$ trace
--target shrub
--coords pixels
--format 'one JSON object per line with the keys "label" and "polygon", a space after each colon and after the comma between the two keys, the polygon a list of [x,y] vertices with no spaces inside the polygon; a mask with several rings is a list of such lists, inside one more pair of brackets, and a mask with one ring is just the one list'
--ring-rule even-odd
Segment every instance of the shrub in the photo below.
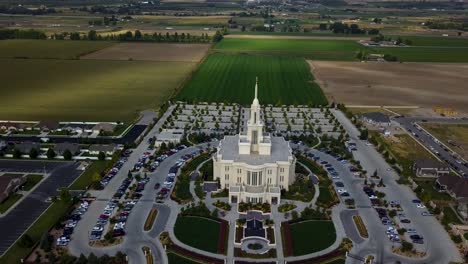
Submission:
{"label": "shrub", "polygon": [[413,244],[411,243],[406,241],[402,241],[401,246],[401,251],[404,252],[412,251],[413,249]]}

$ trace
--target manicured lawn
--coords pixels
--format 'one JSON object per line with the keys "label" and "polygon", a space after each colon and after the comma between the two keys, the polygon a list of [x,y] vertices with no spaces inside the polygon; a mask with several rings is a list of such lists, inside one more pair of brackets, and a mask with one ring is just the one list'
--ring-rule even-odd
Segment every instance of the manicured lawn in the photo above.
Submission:
{"label": "manicured lawn", "polygon": [[[434,184],[435,180],[421,180],[415,179],[416,183],[422,188],[423,188],[425,192],[429,193],[430,199],[431,200],[435,201],[439,200],[444,201],[450,201],[454,199],[451,196],[444,192],[439,192],[434,189]],[[457,176],[452,176],[455,177],[459,177]]]}
{"label": "manicured lawn", "polygon": [[169,264],[198,264],[199,262],[194,261],[181,256],[171,252],[167,253]]}
{"label": "manicured lawn", "polygon": [[336,238],[336,232],[332,221],[305,221],[307,222],[302,222],[291,225],[291,230],[293,246],[293,255],[298,256],[320,251],[331,246],[335,242]]}
{"label": "manicured lawn", "polygon": [[252,102],[254,95],[255,80],[258,76],[258,98],[262,104],[326,104],[327,101],[319,85],[314,82],[309,66],[304,59],[299,58],[237,54],[218,54],[211,54],[199,68],[192,78],[177,96],[178,100],[217,102],[232,102],[246,105]]}
{"label": "manicured lawn", "polygon": [[24,192],[25,191],[28,191],[32,189],[35,185],[41,181],[43,177],[43,175],[37,174],[29,174],[27,175],[26,176],[27,180],[23,187]]}
{"label": "manicured lawn", "polygon": [[108,167],[112,162],[110,161],[94,161],[94,162],[90,164],[86,170],[80,177],[75,180],[69,188],[71,190],[85,190],[87,186],[89,186],[93,181],[93,177],[97,177],[96,174],[98,174],[98,175]]}
{"label": "manicured lawn", "polygon": [[[61,202],[57,202],[52,204],[30,228],[25,232],[30,236],[34,242],[39,241],[43,233],[51,228],[58,220],[62,216],[67,212],[70,205],[67,203]],[[25,257],[31,250],[31,248],[21,248],[17,242],[0,258],[0,263],[20,263],[20,259]]]}
{"label": "manicured lawn", "polygon": [[362,46],[355,41],[351,40],[321,40],[299,39],[253,39],[227,38],[215,46],[215,50],[226,52],[236,52],[262,54],[277,55],[298,56],[316,60],[336,60],[351,61],[356,60],[355,53],[362,49]]}
{"label": "manicured lawn", "polygon": [[462,224],[461,222],[452,208],[448,207],[444,207],[443,210],[444,216],[442,220],[442,222],[445,226],[446,225],[450,223],[458,225]]}
{"label": "manicured lawn", "polygon": [[47,120],[70,121],[119,121],[128,122],[133,120],[141,110],[156,108],[159,104],[166,101],[176,90],[193,67],[195,63],[179,62],[121,61],[75,60],[51,60],[33,59],[29,60],[15,59],[0,59],[0,70],[3,76],[0,91],[3,100],[0,106],[0,120]]}
{"label": "manicured lawn", "polygon": [[217,253],[220,228],[220,223],[216,222],[216,221],[204,218],[187,216],[178,216],[174,229],[175,234],[178,239],[182,242],[193,247],[213,253]]}
{"label": "manicured lawn", "polygon": [[0,213],[4,213],[12,206],[24,195],[21,194],[16,193],[12,194],[5,200],[1,203],[0,204]]}
{"label": "manicured lawn", "polygon": [[16,39],[14,40],[4,40],[0,41],[0,58],[23,58],[46,59],[76,59],[83,55],[96,51],[115,44],[114,42],[96,41],[71,41],[63,40],[65,41],[45,40],[36,40]]}

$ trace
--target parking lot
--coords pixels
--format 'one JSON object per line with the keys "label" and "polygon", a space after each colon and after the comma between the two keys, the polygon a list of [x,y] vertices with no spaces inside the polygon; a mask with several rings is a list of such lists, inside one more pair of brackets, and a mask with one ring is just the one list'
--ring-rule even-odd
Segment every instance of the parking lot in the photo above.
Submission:
{"label": "parking lot", "polygon": [[16,161],[0,160],[0,167],[2,172],[42,173],[45,172],[50,174],[35,190],[26,197],[13,209],[6,215],[0,218],[0,254],[4,253],[21,235],[43,212],[50,205],[46,201],[49,197],[56,194],[56,190],[60,188],[69,186],[83,171],[77,169],[79,163],[69,162],[31,161]]}

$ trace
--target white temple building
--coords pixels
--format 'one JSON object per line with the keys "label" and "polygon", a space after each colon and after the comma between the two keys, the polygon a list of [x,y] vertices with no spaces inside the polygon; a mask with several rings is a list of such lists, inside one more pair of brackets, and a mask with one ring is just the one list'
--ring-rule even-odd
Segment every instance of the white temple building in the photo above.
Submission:
{"label": "white temple building", "polygon": [[217,152],[213,159],[214,179],[219,178],[221,187],[229,190],[229,202],[234,203],[241,202],[262,203],[266,202],[274,204],[280,203],[281,189],[287,189],[290,184],[294,182],[295,178],[295,164],[296,160],[292,153],[292,150],[288,142],[282,137],[271,137],[269,133],[263,133],[264,124],[261,117],[261,107],[257,96],[258,80],[255,86],[255,96],[250,109],[250,118],[247,125],[247,135],[240,134],[233,136],[226,136],[220,143],[218,147]]}

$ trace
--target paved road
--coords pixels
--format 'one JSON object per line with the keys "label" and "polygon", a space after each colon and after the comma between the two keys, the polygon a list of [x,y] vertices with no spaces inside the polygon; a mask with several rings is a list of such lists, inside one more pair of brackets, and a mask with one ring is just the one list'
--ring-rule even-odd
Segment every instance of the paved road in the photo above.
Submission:
{"label": "paved road", "polygon": [[[358,208],[359,212],[368,228],[370,238],[366,241],[354,247],[351,253],[362,256],[373,253],[376,257],[376,263],[393,263],[396,261],[400,261],[404,263],[447,263],[451,261],[461,262],[461,258],[459,252],[447,233],[439,222],[433,216],[422,216],[421,211],[411,201],[418,198],[409,187],[397,184],[396,181],[399,177],[393,170],[386,171],[390,167],[379,153],[372,146],[368,146],[362,141],[358,139],[359,132],[345,116],[339,111],[333,111],[338,120],[350,135],[350,139],[356,143],[358,150],[353,153],[355,159],[360,161],[364,169],[369,172],[378,171],[383,180],[386,187],[378,190],[385,192],[387,201],[396,200],[401,201],[401,206],[409,219],[412,221],[412,227],[416,228],[417,232],[424,237],[425,245],[417,245],[418,250],[427,251],[428,255],[423,259],[410,259],[396,255],[391,252],[392,243],[386,238],[384,226],[380,224],[380,222],[374,209]],[[359,263],[348,259],[348,263]],[[354,199],[358,196],[353,195]]]}
{"label": "paved road", "polygon": [[[83,215],[83,219],[77,225],[73,234],[69,247],[70,253],[79,256],[82,252],[86,255],[92,252],[97,255],[114,254],[119,250],[124,252],[128,255],[129,259],[132,263],[143,263],[144,257],[141,251],[141,246],[150,242],[152,240],[148,237],[135,241],[132,235],[133,228],[142,227],[141,222],[146,219],[146,215],[149,210],[144,215],[142,212],[138,213],[140,207],[152,207],[154,196],[148,201],[147,193],[151,187],[151,181],[145,190],[144,195],[139,203],[134,207],[132,214],[130,214],[126,228],[129,235],[126,236],[124,244],[111,247],[101,248],[93,248],[88,245],[89,237],[89,233],[92,229],[100,215],[121,184],[140,157],[146,152],[149,146],[148,139],[158,133],[159,129],[172,111],[170,108],[161,118],[139,145],[133,151],[133,152],[120,170],[103,190],[93,192],[97,199],[91,204],[87,212]],[[153,252],[158,252],[157,248],[153,244],[149,245]],[[139,224],[134,224],[135,221]]]}
{"label": "paved road", "polygon": [[468,176],[468,163],[458,158],[458,160],[467,165],[465,165],[458,163],[456,158],[452,156],[453,152],[438,141],[436,142],[434,137],[426,132],[424,129],[419,128],[418,123],[421,124],[425,122],[435,123],[456,124],[468,124],[468,120],[464,119],[435,118],[429,118],[425,119],[421,118],[395,118],[394,120],[397,122],[410,133],[414,136],[414,138],[424,145],[429,150],[433,149],[432,153],[438,153],[439,158],[444,161],[455,171],[459,174]]}
{"label": "paved road", "polygon": [[22,234],[45,210],[50,205],[45,200],[56,193],[57,189],[69,186],[83,171],[77,170],[78,164],[73,162],[28,161],[18,161],[0,160],[0,166],[3,172],[8,172],[43,173],[45,168],[46,173],[50,173],[50,176],[43,180],[37,188],[33,191],[5,216],[0,218],[0,254],[4,253]]}

